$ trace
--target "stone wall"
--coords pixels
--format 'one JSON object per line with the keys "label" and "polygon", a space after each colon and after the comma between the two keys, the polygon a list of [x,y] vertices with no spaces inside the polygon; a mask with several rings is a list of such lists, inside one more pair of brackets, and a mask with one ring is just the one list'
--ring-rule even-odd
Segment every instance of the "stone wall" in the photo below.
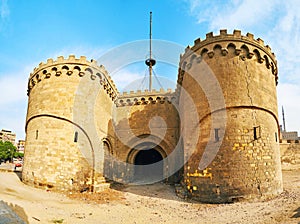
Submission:
{"label": "stone wall", "polygon": [[[214,37],[212,33],[207,34],[206,40],[201,41],[196,39],[194,47],[188,47],[185,53],[181,58],[178,84],[183,88],[178,88],[180,92],[180,107],[183,119],[183,136],[185,155],[187,162],[185,169],[185,184],[192,197],[207,202],[224,202],[234,200],[241,197],[246,198],[276,195],[282,191],[282,184],[278,134],[279,128],[277,116],[277,99],[276,94],[277,70],[275,57],[268,46],[264,46],[262,39],[254,40],[252,33],[242,37],[240,31],[236,31],[232,34],[227,34],[226,30],[221,30],[220,35]],[[198,115],[197,120],[191,121],[192,113]],[[198,125],[198,130],[194,127]]]}
{"label": "stone wall", "polygon": [[[182,155],[178,155],[178,152],[174,150],[176,147],[179,139],[179,120],[177,104],[175,95],[171,91],[165,92],[164,90],[158,91],[153,90],[152,92],[132,92],[129,94],[126,93],[119,96],[116,102],[116,109],[114,116],[115,146],[114,151],[115,159],[121,162],[118,166],[120,167],[113,169],[119,173],[114,173],[114,178],[112,179],[131,182],[134,175],[134,168],[129,168],[131,164],[135,165],[135,159],[139,151],[152,148],[159,152],[164,159],[164,175],[168,180],[170,182],[175,182],[174,178],[170,178],[178,169],[174,168]],[[127,163],[123,165],[123,167],[121,163]],[[173,151],[175,152],[171,155]]]}
{"label": "stone wall", "polygon": [[[184,186],[191,197],[198,200],[211,203],[228,202],[242,198],[273,197],[282,191],[282,182],[279,143],[279,131],[276,90],[277,80],[277,62],[269,46],[265,46],[261,39],[255,39],[251,33],[243,36],[239,30],[227,35],[227,30],[221,30],[219,35],[207,34],[205,40],[196,39],[193,47],[187,47],[180,59],[178,75],[178,85],[176,91],[141,91],[119,94],[113,82],[103,66],[99,66],[95,61],[88,62],[84,56],[78,59],[71,55],[68,59],[60,57],[56,60],[48,59],[47,63],[41,63],[30,75],[28,85],[28,109],[26,123],[26,138],[23,180],[26,184],[66,191],[80,191],[96,187],[100,189],[101,182],[105,187],[104,178],[127,183],[134,182],[138,157],[143,150],[150,149],[162,157],[162,179],[166,179],[169,183],[176,183],[181,177]],[[151,172],[154,167],[144,166]],[[184,163],[183,178],[180,172]]]}
{"label": "stone wall", "polygon": [[89,187],[97,182],[102,180],[104,158],[102,146],[98,143],[99,139],[106,138],[108,134],[108,121],[111,119],[113,100],[116,96],[117,91],[104,68],[100,66],[94,61],[88,62],[84,56],[77,60],[74,56],[70,56],[67,60],[60,56],[56,61],[49,59],[46,64],[41,63],[30,76],[28,86],[28,107],[26,123],[26,140],[24,164],[22,178],[25,183],[32,185],[51,188],[57,190],[73,190],[78,191]]}
{"label": "stone wall", "polygon": [[290,168],[293,166],[299,166],[300,164],[300,144],[298,140],[282,140],[280,144],[281,157],[281,161],[283,165],[283,168]]}

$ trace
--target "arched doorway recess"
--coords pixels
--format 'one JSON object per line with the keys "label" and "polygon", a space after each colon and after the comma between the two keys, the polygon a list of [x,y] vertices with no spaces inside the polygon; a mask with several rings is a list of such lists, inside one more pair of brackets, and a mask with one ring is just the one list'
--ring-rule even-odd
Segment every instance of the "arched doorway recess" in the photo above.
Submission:
{"label": "arched doorway recess", "polygon": [[148,142],[146,143],[142,143],[134,147],[131,151],[128,156],[128,162],[134,165],[133,174],[133,182],[141,184],[145,184],[150,183],[159,182],[164,180],[167,172],[166,168],[167,166],[166,161],[163,159],[167,156],[164,150],[159,146],[152,143]]}

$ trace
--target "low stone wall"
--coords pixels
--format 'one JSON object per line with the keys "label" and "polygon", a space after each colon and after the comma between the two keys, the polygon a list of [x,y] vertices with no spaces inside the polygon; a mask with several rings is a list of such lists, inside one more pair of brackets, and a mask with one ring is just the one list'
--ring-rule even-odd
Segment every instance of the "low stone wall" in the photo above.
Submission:
{"label": "low stone wall", "polygon": [[295,165],[300,165],[300,145],[299,141],[282,141],[280,145],[281,157],[281,161],[283,165],[288,165],[286,164]]}

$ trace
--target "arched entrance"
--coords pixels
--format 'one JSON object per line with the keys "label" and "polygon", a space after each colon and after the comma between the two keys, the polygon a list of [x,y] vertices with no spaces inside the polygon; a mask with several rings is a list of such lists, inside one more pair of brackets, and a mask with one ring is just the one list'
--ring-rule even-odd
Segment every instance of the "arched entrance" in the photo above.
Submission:
{"label": "arched entrance", "polygon": [[140,184],[144,184],[157,182],[165,180],[164,175],[166,165],[164,160],[163,160],[166,156],[165,152],[159,146],[149,143],[144,143],[135,147],[129,154],[128,158],[128,162],[134,165],[133,173],[133,177],[132,179],[134,183]]}
{"label": "arched entrance", "polygon": [[113,178],[113,153],[111,145],[109,140],[107,139],[103,139],[102,141],[103,145],[104,155],[104,175],[106,179],[112,180]]}
{"label": "arched entrance", "polygon": [[161,154],[157,151],[154,149],[149,149],[147,150],[142,150],[138,152],[135,158],[135,160],[134,164],[137,165],[147,165],[155,163],[160,161],[164,159],[163,158]]}
{"label": "arched entrance", "polygon": [[[162,155],[157,151],[154,149],[149,149],[145,150],[142,150],[138,152],[136,156],[134,161],[134,165],[136,165],[134,171],[134,179],[138,181],[149,180],[155,180],[153,179],[163,180],[163,162],[159,162],[163,160],[163,159]],[[150,167],[146,165],[148,165],[153,165]]]}

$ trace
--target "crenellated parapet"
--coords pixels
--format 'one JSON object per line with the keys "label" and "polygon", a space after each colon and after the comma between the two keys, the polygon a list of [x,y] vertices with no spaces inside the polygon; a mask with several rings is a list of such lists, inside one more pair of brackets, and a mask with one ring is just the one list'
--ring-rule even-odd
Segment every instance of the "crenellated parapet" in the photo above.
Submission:
{"label": "crenellated parapet", "polygon": [[146,90],[143,91],[139,90],[136,91],[124,92],[118,96],[118,97],[115,101],[116,106],[119,107],[125,106],[140,105],[152,104],[177,103],[178,98],[175,93],[171,89],[167,89],[167,91],[163,90],[165,89],[161,89],[158,91],[154,90],[150,91]]}
{"label": "crenellated parapet", "polygon": [[82,56],[76,59],[74,55],[70,55],[67,59],[61,56],[56,59],[58,60],[48,59],[46,63],[41,62],[38,67],[34,68],[34,71],[30,75],[28,83],[28,88],[27,92],[28,96],[29,96],[32,89],[41,82],[46,79],[57,78],[64,76],[72,76],[79,77],[88,76],[93,81],[99,82],[99,83],[108,94],[112,100],[116,99],[118,92],[116,87],[113,81],[106,70],[103,65],[98,65],[96,60],[87,61],[86,57]]}
{"label": "crenellated parapet", "polygon": [[279,134],[278,111],[276,89],[278,76],[276,59],[269,46],[264,44],[262,38],[255,39],[253,34],[247,33],[244,37],[238,29],[229,35],[226,30],[221,30],[219,35],[208,33],[205,40],[196,39],[193,47],[187,47],[180,59],[177,90],[180,95],[179,103],[184,154],[190,155],[184,168],[184,185],[192,198],[204,202],[216,203],[231,202],[240,198],[249,199],[275,196],[282,192],[282,183],[278,139]]}
{"label": "crenellated parapet", "polygon": [[232,34],[228,34],[226,29],[220,31],[220,35],[215,35],[211,32],[206,34],[206,39],[202,40],[199,38],[194,41],[194,46],[190,47],[189,45],[185,50],[185,53],[180,56],[180,66],[178,79],[178,83],[181,85],[183,77],[184,72],[190,70],[195,63],[200,63],[203,58],[211,59],[217,56],[220,57],[239,57],[239,59],[243,61],[250,60],[255,60],[259,63],[265,65],[267,69],[270,69],[275,78],[276,85],[278,82],[278,77],[277,62],[274,54],[269,46],[265,44],[263,40],[259,38],[255,39],[253,34],[249,33],[242,35],[240,30],[234,30]]}

